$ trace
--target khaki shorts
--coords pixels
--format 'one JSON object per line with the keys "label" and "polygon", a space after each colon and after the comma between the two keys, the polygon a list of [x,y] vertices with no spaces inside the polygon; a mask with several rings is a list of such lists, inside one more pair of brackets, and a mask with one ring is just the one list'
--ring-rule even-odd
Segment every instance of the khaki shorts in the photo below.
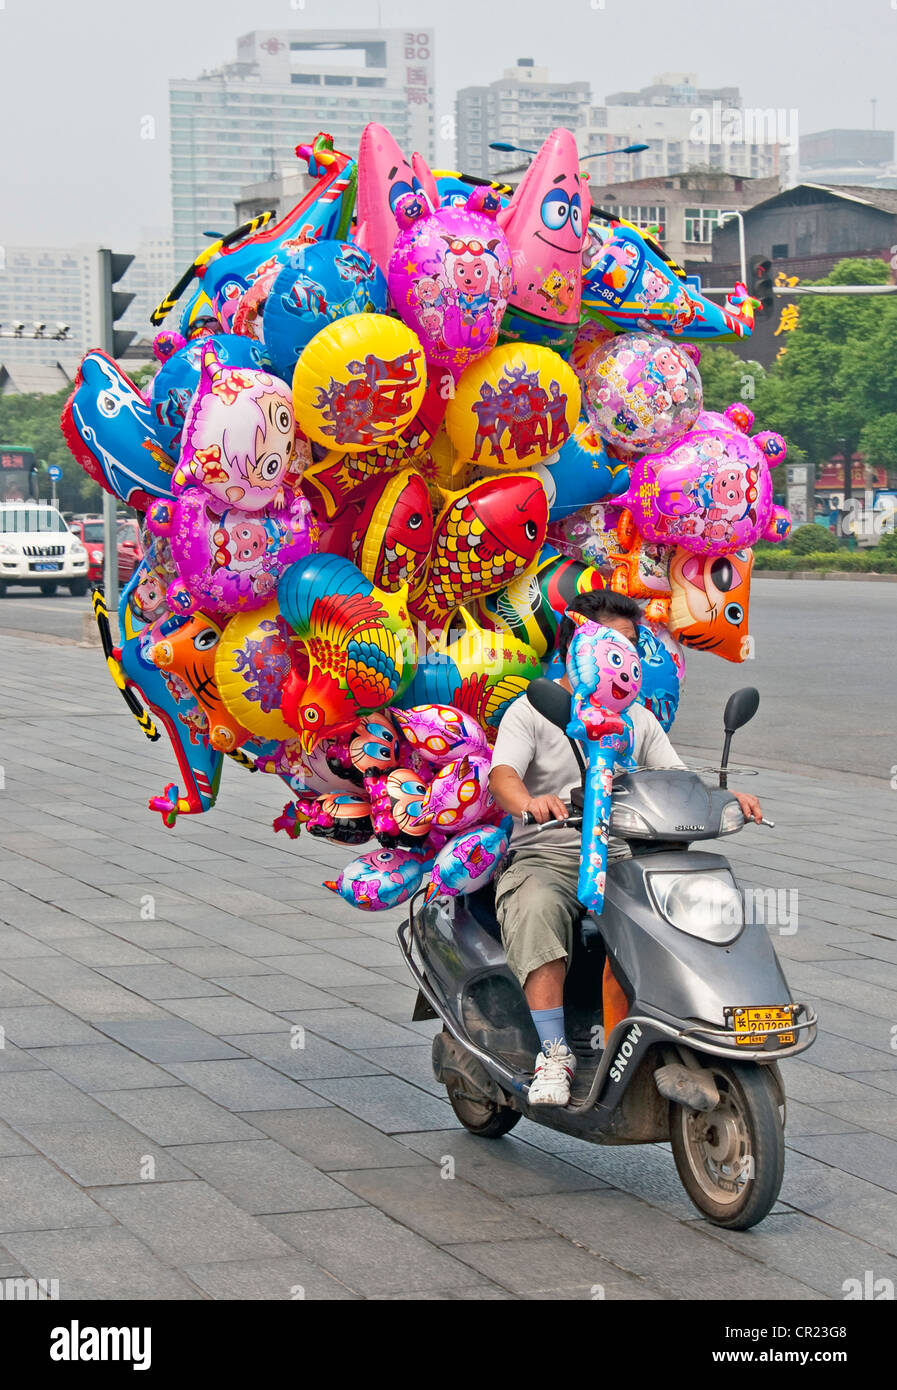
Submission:
{"label": "khaki shorts", "polygon": [[576,927],[583,911],[577,896],[579,862],[550,851],[528,847],[516,852],[509,866],[497,879],[495,892],[497,917],[509,966],[522,985],[533,970],[553,960],[565,959],[569,967]]}

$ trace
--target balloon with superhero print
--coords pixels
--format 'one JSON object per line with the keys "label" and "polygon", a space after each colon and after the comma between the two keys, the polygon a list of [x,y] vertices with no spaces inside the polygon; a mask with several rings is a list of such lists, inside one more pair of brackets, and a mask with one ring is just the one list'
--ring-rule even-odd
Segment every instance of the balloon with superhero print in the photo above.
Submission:
{"label": "balloon with superhero print", "polygon": [[459,456],[489,468],[514,471],[544,459],[559,450],[571,434],[579,418],[581,401],[580,384],[572,368],[557,354],[544,347],[522,344],[496,347],[465,370],[446,409],[445,426]]}

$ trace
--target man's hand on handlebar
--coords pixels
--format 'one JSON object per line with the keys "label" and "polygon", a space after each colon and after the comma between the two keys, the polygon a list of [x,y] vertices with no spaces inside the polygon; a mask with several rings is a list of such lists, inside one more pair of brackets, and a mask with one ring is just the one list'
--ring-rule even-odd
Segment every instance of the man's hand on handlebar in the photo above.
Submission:
{"label": "man's hand on handlebar", "polygon": [[539,824],[543,824],[550,820],[563,820],[568,818],[570,814],[569,809],[559,797],[549,794],[537,797],[531,797],[521,809]]}
{"label": "man's hand on handlebar", "polygon": [[753,795],[732,791],[740,806],[746,821],[753,821],[759,824],[763,819],[762,809],[759,800]]}

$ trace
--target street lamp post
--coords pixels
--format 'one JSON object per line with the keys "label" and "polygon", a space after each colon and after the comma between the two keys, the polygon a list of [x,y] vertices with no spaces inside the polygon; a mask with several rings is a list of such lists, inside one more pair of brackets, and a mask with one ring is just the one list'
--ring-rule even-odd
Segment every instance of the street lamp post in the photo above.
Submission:
{"label": "street lamp post", "polygon": [[[582,163],[588,160],[614,154],[643,152],[649,148],[648,144],[638,143],[594,153],[583,157],[578,161]],[[502,152],[516,152],[534,155],[539,151],[502,141],[490,142],[489,148]]]}
{"label": "street lamp post", "polygon": [[747,273],[744,216],[740,210],[727,210],[720,213],[721,218],[729,219],[733,217],[738,220],[739,232],[739,243],[741,278],[741,284],[747,284]]}

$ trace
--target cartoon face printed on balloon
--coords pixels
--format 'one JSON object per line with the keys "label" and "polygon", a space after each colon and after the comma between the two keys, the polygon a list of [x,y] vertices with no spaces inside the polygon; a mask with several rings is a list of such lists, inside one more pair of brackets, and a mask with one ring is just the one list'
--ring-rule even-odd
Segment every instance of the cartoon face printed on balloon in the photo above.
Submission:
{"label": "cartoon face printed on balloon", "polygon": [[325,881],[324,886],[342,897],[344,901],[362,910],[374,911],[392,908],[408,900],[421,884],[428,862],[407,850],[382,848],[361,856],[342,869],[335,881]]}
{"label": "cartoon face printed on balloon", "polygon": [[435,210],[423,193],[407,193],[397,200],[395,210],[399,231],[389,263],[388,279],[390,296],[400,316],[419,336],[429,363],[448,369],[455,378],[473,361],[494,346],[514,278],[508,241],[494,221],[500,205],[498,195],[488,188],[476,188],[463,208],[451,206]]}
{"label": "cartoon face printed on balloon", "polygon": [[348,742],[348,755],[351,768],[361,778],[370,773],[378,773],[393,769],[399,761],[400,742],[395,726],[389,713],[385,711],[377,711],[364,717],[357,725]]}
{"label": "cartoon face printed on balloon", "polygon": [[614,338],[591,353],[581,370],[586,413],[597,431],[605,441],[628,453],[634,453],[663,444],[686,433],[696,421],[703,403],[703,388],[693,359],[683,348],[655,335],[636,333]]}
{"label": "cartoon face printed on balloon", "polygon": [[424,803],[429,785],[415,771],[399,768],[384,773],[367,776],[365,785],[370,801],[374,832],[385,847],[421,845],[431,831],[431,817],[425,812]]}
{"label": "cartoon face printed on balloon", "polygon": [[467,756],[439,768],[424,799],[424,814],[429,817],[434,828],[453,835],[488,819],[495,813],[496,805],[489,791],[488,781],[491,763],[490,759]]}
{"label": "cartoon face printed on balloon", "polygon": [[440,767],[469,755],[480,757],[487,755],[489,746],[485,731],[471,716],[451,706],[442,704],[422,704],[408,709],[392,711],[407,743],[429,763]]}
{"label": "cartoon face printed on balloon", "polygon": [[754,558],[751,549],[739,550],[726,555],[700,555],[681,547],[674,550],[670,565],[671,598],[669,620],[669,630],[673,637],[686,646],[713,653],[736,663],[744,661],[751,653],[748,625],[751,574]]}
{"label": "cartoon face printed on balloon", "polygon": [[266,371],[225,367],[219,360],[212,340],[203,347],[200,381],[186,417],[181,462],[172,479],[175,495],[197,484],[224,503],[254,512],[270,504],[283,505],[286,486],[297,481],[295,427],[291,395],[287,385]]}
{"label": "cartoon face printed on balloon", "polygon": [[739,403],[721,415],[702,411],[692,431],[662,452],[647,455],[633,464],[630,490],[623,499],[631,509],[640,533],[648,539],[681,546],[700,554],[723,554],[752,545],[757,539],[780,540],[787,534],[789,519],[783,509],[774,507],[770,468],[784,458],[786,446],[781,436],[767,432],[750,437],[747,432],[753,422],[753,414]]}
{"label": "cartoon face printed on balloon", "polygon": [[181,613],[199,607],[219,616],[260,607],[270,599],[280,577],[291,564],[308,556],[316,541],[317,529],[308,501],[289,492],[287,506],[270,505],[262,512],[224,505],[201,488],[187,488],[173,503],[161,501],[152,505],[147,525],[158,535],[168,536],[179,579],[169,590],[169,603]]}
{"label": "cartoon face printed on balloon", "polygon": [[626,709],[638,695],[641,683],[641,664],[637,650],[622,634],[601,624],[587,620],[578,624],[570,644],[567,657],[567,673],[576,695],[595,707],[618,713]]}
{"label": "cartoon face printed on balloon", "polygon": [[368,253],[354,243],[325,240],[300,248],[280,271],[270,288],[265,301],[262,325],[266,354],[278,376],[290,382],[301,351],[317,332],[335,319],[356,313],[385,311],[387,302],[387,289],[384,275]]}
{"label": "cartoon face printed on balloon", "polygon": [[548,323],[566,325],[572,331],[579,322],[582,281],[582,254],[586,241],[591,202],[587,180],[580,172],[576,143],[570,131],[560,128],[551,133],[531,163],[510,202],[498,217],[512,250],[516,284],[510,298],[512,306]]}
{"label": "cartoon face printed on balloon", "polygon": [[369,252],[382,271],[386,272],[396,236],[396,227],[393,211],[398,200],[408,193],[426,194],[435,205],[437,198],[435,180],[421,156],[415,154],[410,162],[389,131],[378,123],[369,123],[362,132],[357,163],[358,178],[356,244]]}

